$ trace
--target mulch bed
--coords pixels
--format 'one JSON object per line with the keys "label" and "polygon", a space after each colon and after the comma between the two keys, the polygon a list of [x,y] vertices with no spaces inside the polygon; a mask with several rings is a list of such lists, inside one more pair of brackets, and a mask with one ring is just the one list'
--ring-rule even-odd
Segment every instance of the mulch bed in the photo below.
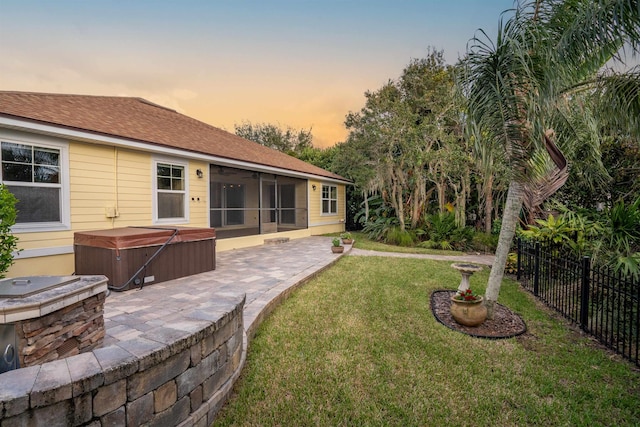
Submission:
{"label": "mulch bed", "polygon": [[526,325],[520,316],[501,304],[495,303],[495,310],[494,319],[490,320],[488,319],[479,326],[471,327],[458,324],[453,318],[450,313],[451,298],[457,291],[445,290],[435,290],[431,296],[431,308],[434,315],[438,321],[451,329],[476,337],[490,339],[499,339],[515,337],[526,332]]}

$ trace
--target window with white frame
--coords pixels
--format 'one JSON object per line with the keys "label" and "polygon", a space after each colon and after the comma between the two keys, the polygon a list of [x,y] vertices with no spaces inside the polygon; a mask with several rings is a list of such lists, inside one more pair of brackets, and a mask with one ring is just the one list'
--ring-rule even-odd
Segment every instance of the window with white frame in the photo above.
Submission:
{"label": "window with white frame", "polygon": [[0,142],[1,181],[18,200],[16,205],[17,213],[15,229],[22,232],[67,229],[69,225],[68,201],[67,174],[67,145],[47,142],[25,141],[1,137]]}
{"label": "window with white frame", "polygon": [[337,187],[330,185],[322,185],[322,214],[337,214]]}
{"label": "window with white frame", "polygon": [[166,221],[187,220],[186,183],[186,165],[172,162],[155,161],[156,187],[155,202],[156,208],[156,219],[161,222]]}

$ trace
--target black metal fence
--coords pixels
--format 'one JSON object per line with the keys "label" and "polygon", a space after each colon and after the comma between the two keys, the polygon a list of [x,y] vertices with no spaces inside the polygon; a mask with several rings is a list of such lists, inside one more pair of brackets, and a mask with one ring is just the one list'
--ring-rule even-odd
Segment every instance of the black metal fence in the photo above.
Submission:
{"label": "black metal fence", "polygon": [[640,366],[640,282],[630,277],[614,272],[610,268],[591,265],[590,257],[577,257],[561,246],[550,243],[531,242],[518,239],[517,278],[524,287],[549,306],[580,326],[582,330],[592,335],[607,347]]}

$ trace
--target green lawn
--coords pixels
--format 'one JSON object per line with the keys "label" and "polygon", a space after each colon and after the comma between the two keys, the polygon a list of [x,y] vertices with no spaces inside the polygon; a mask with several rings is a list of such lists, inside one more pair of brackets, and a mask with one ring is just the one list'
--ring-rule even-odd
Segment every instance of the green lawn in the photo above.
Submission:
{"label": "green lawn", "polygon": [[[503,426],[526,425],[553,426],[640,425],[640,375],[632,365],[601,349],[541,307],[513,281],[505,281],[499,301],[521,315],[527,323],[528,333],[520,337],[504,340],[488,340],[473,338],[451,330],[437,322],[430,311],[429,300],[431,290],[457,287],[460,275],[448,263],[426,260],[351,256],[341,258],[337,264],[301,288],[263,323],[251,345],[243,375],[236,385],[234,395],[220,413],[214,426]],[[482,292],[488,276],[487,268],[471,277],[472,286]]]}

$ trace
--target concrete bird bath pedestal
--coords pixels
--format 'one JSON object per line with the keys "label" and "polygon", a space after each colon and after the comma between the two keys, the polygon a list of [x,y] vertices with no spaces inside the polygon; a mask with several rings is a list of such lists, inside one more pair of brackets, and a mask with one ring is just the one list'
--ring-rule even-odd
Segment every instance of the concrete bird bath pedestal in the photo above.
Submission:
{"label": "concrete bird bath pedestal", "polygon": [[451,267],[461,272],[462,277],[461,282],[458,288],[458,292],[463,292],[469,289],[469,284],[470,278],[474,273],[482,270],[482,267],[475,264],[465,263],[455,263],[450,265]]}

